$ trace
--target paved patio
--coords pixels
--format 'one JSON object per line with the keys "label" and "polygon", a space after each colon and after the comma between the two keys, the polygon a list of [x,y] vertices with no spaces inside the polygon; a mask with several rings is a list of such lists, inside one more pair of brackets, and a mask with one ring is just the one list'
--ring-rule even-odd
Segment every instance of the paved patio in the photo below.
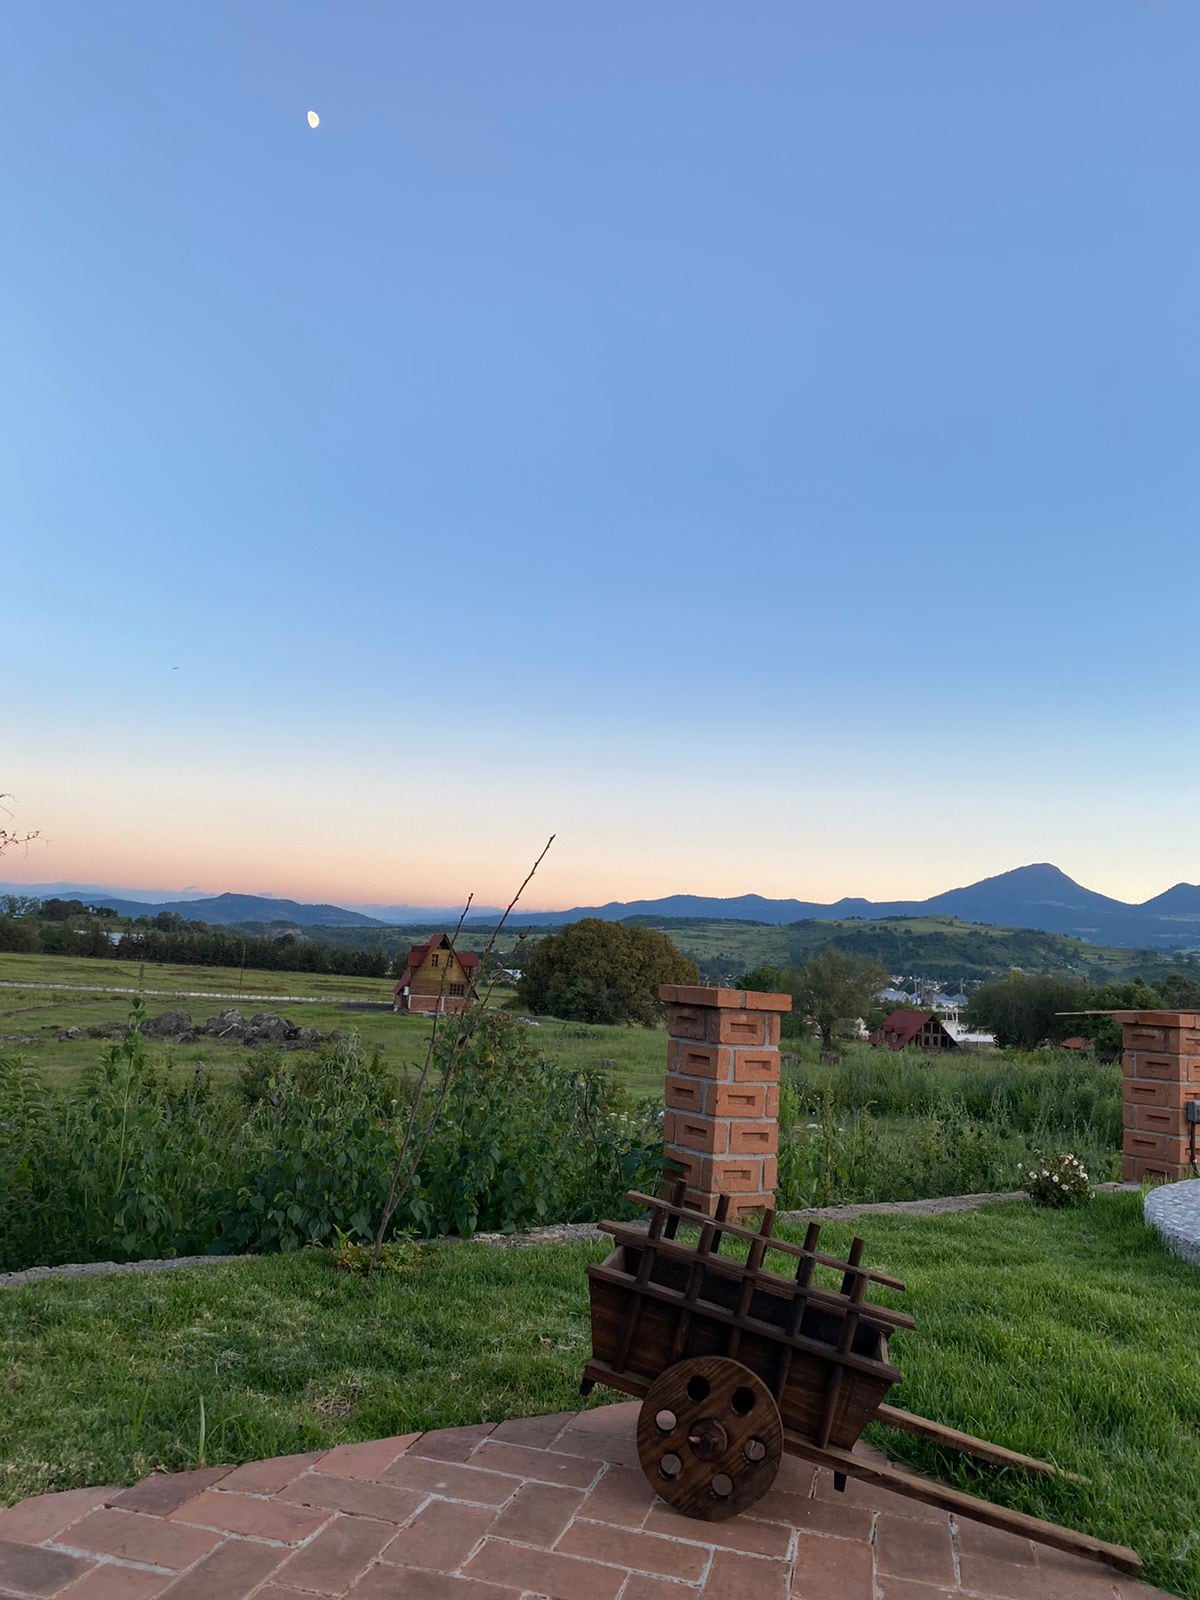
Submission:
{"label": "paved patio", "polygon": [[589,1411],[405,1436],[235,1467],[150,1477],[134,1488],[78,1490],[32,1499],[0,1513],[0,1594],[38,1600],[251,1600],[536,1600],[938,1600],[965,1595],[993,1600],[1135,1600],[1160,1594],[1098,1564],[1050,1551],[853,1482],[840,1496],[826,1473],[786,1458],[775,1487],[749,1513],[719,1525],[680,1518],[655,1499],[638,1469],[633,1439],[636,1405],[622,1404]]}

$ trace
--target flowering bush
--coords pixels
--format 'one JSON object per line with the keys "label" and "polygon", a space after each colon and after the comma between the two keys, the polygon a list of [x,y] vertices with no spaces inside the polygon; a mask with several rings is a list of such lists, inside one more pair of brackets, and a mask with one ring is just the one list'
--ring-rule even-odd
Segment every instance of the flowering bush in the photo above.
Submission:
{"label": "flowering bush", "polygon": [[1091,1198],[1092,1185],[1081,1161],[1072,1154],[1065,1153],[1052,1157],[1038,1156],[1037,1165],[1024,1173],[1029,1196],[1038,1204],[1060,1207],[1077,1205]]}

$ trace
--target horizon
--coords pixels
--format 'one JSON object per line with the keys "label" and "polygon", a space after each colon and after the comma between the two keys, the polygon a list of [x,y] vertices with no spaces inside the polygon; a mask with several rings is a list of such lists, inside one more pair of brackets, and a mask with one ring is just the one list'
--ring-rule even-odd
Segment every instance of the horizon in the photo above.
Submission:
{"label": "horizon", "polygon": [[528,892],[541,910],[686,892],[912,899],[914,884],[975,882],[1023,860],[1070,860],[1073,877],[1132,903],[1199,875],[1194,814],[1200,747],[1178,734],[1178,703],[1196,669],[1186,598],[1200,577],[1200,458],[1194,448],[1200,357],[1193,285],[1200,221],[1191,205],[1200,10],[1111,0],[807,8],[766,0],[747,17],[709,0],[588,11],[535,0],[435,9],[220,0],[193,10],[67,1],[13,13],[3,63],[10,173],[0,230],[6,363],[0,515],[15,541],[0,600],[9,669],[0,782],[17,831],[41,830],[36,881],[284,883],[306,903],[505,904],[550,832],[559,840]]}

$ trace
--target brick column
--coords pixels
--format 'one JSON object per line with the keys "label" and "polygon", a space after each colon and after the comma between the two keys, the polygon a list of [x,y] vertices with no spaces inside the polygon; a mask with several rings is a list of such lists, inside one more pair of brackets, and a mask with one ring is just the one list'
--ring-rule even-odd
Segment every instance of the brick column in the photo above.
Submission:
{"label": "brick column", "polygon": [[688,1183],[688,1202],[711,1215],[722,1192],[730,1196],[730,1217],[773,1205],[777,1173],[780,1014],[791,1010],[790,996],[710,987],[667,985],[660,988],[660,999],[667,1004],[668,1057],[665,1090],[664,1138],[666,1159],[680,1168]]}
{"label": "brick column", "polygon": [[1188,1158],[1190,1132],[1185,1111],[1189,1101],[1200,1100],[1200,1013],[1172,1011],[1117,1012],[1123,1028],[1123,1177],[1126,1181],[1147,1182],[1174,1181],[1195,1176]]}

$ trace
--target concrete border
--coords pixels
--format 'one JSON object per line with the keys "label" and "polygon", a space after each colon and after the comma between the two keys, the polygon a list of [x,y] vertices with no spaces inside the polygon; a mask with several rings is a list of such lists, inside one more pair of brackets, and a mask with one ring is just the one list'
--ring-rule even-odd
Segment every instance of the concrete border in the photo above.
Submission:
{"label": "concrete border", "polygon": [[1194,1178],[1154,1187],[1146,1194],[1143,1209],[1145,1224],[1154,1228],[1172,1252],[1193,1265],[1200,1266],[1200,1179]]}

